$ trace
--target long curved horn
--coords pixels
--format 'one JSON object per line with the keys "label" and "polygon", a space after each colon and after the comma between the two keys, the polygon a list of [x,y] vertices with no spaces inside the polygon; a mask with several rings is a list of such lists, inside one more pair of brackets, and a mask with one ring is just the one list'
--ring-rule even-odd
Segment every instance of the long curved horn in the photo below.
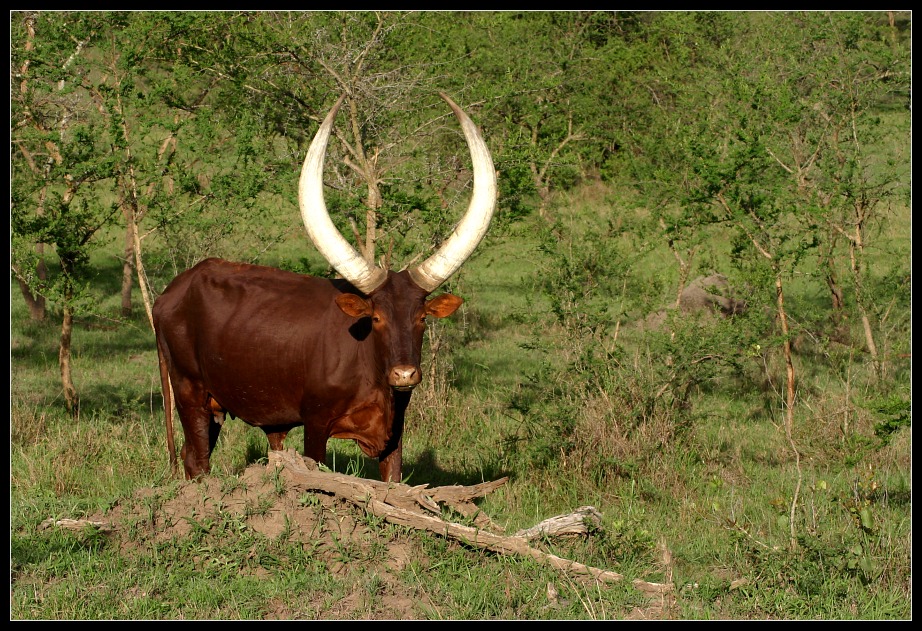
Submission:
{"label": "long curved horn", "polygon": [[468,210],[449,237],[436,252],[417,267],[409,270],[409,274],[416,284],[429,292],[433,291],[459,269],[474,251],[486,233],[493,215],[497,194],[496,175],[490,153],[476,126],[466,114],[444,93],[439,94],[449,104],[460,122],[471,153],[474,175],[473,195]]}
{"label": "long curved horn", "polygon": [[365,294],[369,294],[380,286],[388,277],[385,271],[367,262],[349,242],[344,238],[332,222],[325,204],[323,192],[323,168],[326,148],[335,117],[345,97],[343,94],[338,100],[327,115],[313,139],[302,167],[298,193],[301,216],[309,236],[321,254],[340,275]]}

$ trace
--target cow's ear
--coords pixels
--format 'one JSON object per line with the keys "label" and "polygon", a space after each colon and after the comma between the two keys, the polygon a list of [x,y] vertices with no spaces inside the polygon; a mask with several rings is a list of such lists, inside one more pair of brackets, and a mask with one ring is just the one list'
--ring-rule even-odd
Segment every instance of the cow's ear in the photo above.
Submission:
{"label": "cow's ear", "polygon": [[451,315],[458,309],[463,302],[463,299],[451,294],[443,294],[427,301],[425,311],[427,315],[431,315],[438,318],[443,318]]}
{"label": "cow's ear", "polygon": [[349,316],[358,318],[362,317],[371,316],[373,311],[372,307],[366,300],[355,294],[341,294],[335,298],[335,302],[342,311]]}

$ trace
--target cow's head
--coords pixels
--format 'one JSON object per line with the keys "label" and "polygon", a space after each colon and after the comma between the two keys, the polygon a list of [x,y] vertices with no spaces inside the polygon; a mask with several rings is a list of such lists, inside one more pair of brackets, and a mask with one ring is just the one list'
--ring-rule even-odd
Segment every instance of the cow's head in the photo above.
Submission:
{"label": "cow's head", "polygon": [[345,97],[340,97],[324,120],[311,144],[303,165],[299,186],[299,202],[303,221],[311,240],[333,268],[364,295],[342,294],[335,300],[341,310],[352,317],[369,319],[373,341],[390,386],[403,390],[413,389],[421,380],[420,356],[426,317],[448,317],[461,305],[462,299],[448,293],[429,299],[429,295],[459,269],[470,256],[485,235],[490,223],[496,202],[496,176],[490,153],[477,128],[467,115],[446,94],[441,94],[459,119],[471,152],[474,175],[474,189],[469,208],[448,239],[420,265],[398,272],[382,269],[365,260],[339,232],[330,219],[324,200],[322,178],[325,153],[335,117]]}
{"label": "cow's head", "polygon": [[338,295],[336,302],[340,309],[349,316],[357,318],[366,318],[372,343],[381,364],[381,374],[385,375],[388,384],[398,390],[410,391],[421,382],[421,350],[427,317],[443,318],[453,314],[462,303],[462,298],[446,293],[429,299],[425,291],[417,286],[406,271],[398,272],[388,271],[386,280],[381,286],[366,297],[348,293]]}

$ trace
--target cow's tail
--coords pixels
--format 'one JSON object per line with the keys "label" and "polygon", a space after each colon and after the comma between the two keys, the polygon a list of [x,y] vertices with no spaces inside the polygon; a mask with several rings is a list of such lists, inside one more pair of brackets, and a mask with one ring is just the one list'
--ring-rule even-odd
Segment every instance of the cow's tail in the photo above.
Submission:
{"label": "cow's tail", "polygon": [[171,471],[175,474],[177,470],[177,460],[175,446],[173,424],[173,412],[172,391],[167,362],[162,348],[158,338],[157,344],[159,367],[161,380],[167,442]]}

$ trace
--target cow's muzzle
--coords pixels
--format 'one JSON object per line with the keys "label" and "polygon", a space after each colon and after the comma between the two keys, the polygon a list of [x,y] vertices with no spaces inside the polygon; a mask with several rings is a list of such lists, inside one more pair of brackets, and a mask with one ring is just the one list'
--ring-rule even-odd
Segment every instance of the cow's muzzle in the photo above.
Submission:
{"label": "cow's muzzle", "polygon": [[420,371],[417,366],[405,365],[400,365],[392,367],[388,374],[388,382],[390,386],[399,391],[410,391],[422,381]]}

